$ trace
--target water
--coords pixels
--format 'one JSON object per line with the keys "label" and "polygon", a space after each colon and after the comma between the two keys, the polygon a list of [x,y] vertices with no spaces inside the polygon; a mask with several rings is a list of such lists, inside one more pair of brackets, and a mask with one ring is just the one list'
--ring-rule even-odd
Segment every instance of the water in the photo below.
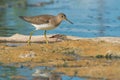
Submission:
{"label": "water", "polygon": [[[32,76],[32,75],[36,70],[37,69],[42,70],[46,68],[44,67],[36,67],[32,69],[28,68],[29,67],[17,68],[13,66],[3,66],[5,67],[1,66],[0,67],[0,80],[39,80],[35,78],[37,77]],[[76,77],[74,77],[76,76],[72,77],[65,75],[61,75],[62,80],[86,80],[84,78]],[[17,79],[13,78],[13,76],[21,76],[19,79],[15,78]],[[48,68],[52,70],[54,68]]]}
{"label": "water", "polygon": [[[60,12],[62,12],[66,14],[67,16],[74,24],[69,24],[68,22],[64,21],[63,22],[59,27],[53,30],[48,31],[47,34],[58,34],[56,33],[62,34],[75,36],[84,37],[94,37],[105,36],[120,37],[120,14],[120,4],[119,6],[120,1],[108,0],[67,0],[27,0],[27,6],[24,6],[24,2],[22,4],[22,1],[26,1],[26,0],[19,1],[13,0],[2,0],[0,4],[0,36],[10,36],[16,33],[28,35],[30,31],[34,30],[35,29],[33,26],[26,22],[25,22],[17,17],[21,15],[28,16],[33,16],[43,14],[49,14],[56,15]],[[30,6],[31,4],[35,4],[41,2],[49,2],[51,1],[55,1],[52,3],[40,6]],[[42,35],[43,33],[43,31],[39,30],[34,33],[34,35]],[[4,7],[4,5],[9,5],[8,7]],[[18,3],[20,4],[17,4]]]}

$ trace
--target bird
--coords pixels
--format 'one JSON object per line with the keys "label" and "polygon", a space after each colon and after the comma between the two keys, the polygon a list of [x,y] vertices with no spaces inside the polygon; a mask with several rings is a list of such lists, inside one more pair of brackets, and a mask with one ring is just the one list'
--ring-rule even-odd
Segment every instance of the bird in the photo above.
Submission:
{"label": "bird", "polygon": [[47,14],[40,15],[34,16],[19,16],[21,19],[29,23],[35,27],[35,30],[31,31],[30,33],[29,40],[27,42],[30,46],[31,44],[31,38],[33,34],[36,30],[44,30],[44,37],[46,41],[46,44],[48,44],[48,42],[46,34],[47,30],[51,30],[59,26],[62,21],[65,20],[72,24],[74,23],[72,22],[71,21],[67,19],[66,15],[63,13],[58,13],[56,16]]}

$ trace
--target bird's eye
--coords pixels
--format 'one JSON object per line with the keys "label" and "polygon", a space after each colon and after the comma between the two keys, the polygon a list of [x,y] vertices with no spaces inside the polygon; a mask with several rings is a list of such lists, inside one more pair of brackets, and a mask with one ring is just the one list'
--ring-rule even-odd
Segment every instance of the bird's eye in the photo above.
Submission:
{"label": "bird's eye", "polygon": [[63,18],[65,16],[60,16]]}

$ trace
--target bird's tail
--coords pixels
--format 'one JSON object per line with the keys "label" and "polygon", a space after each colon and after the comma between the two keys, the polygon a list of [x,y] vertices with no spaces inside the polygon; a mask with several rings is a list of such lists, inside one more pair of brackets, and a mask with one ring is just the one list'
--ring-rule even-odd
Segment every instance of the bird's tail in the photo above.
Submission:
{"label": "bird's tail", "polygon": [[18,17],[28,22],[32,23],[33,19],[30,17],[24,16],[20,16]]}
{"label": "bird's tail", "polygon": [[19,16],[19,18],[24,19],[24,16]]}

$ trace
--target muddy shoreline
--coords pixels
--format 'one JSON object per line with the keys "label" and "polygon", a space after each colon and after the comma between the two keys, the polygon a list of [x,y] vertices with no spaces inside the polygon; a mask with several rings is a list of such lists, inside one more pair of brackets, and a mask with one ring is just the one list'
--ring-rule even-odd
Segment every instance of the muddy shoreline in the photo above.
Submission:
{"label": "muddy shoreline", "polygon": [[48,44],[40,43],[33,43],[31,44],[33,45],[29,46],[24,43],[24,44],[19,46],[14,43],[14,46],[11,42],[12,46],[7,43],[0,43],[0,54],[1,58],[0,59],[0,63],[2,63],[2,65],[11,65],[18,67],[25,66],[31,68],[33,68],[37,66],[46,66],[53,67],[57,68],[53,71],[56,72],[62,72],[68,75],[73,76],[77,71],[77,76],[81,77],[85,77],[89,79],[87,80],[98,80],[102,79],[111,80],[119,80],[120,78],[120,47],[119,38],[104,38],[90,39],[86,39],[74,38],[74,40],[70,40],[70,36],[69,39],[66,39],[58,42],[54,42],[47,45]]}

